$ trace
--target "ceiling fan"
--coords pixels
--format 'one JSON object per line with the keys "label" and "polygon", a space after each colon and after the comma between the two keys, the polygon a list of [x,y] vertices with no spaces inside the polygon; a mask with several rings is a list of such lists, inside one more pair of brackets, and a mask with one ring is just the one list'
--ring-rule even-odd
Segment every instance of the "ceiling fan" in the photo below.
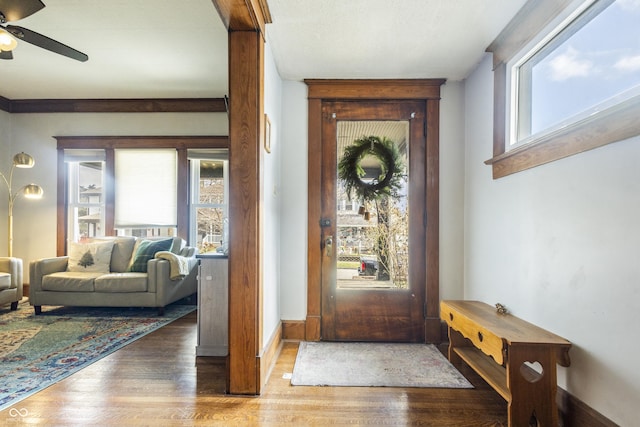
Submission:
{"label": "ceiling fan", "polygon": [[7,22],[13,22],[27,17],[44,8],[46,6],[39,0],[0,0],[0,59],[13,59],[12,49],[17,45],[16,39],[24,41],[39,47],[64,56],[83,62],[88,61],[88,56],[81,52],[50,38],[26,28],[7,24]]}

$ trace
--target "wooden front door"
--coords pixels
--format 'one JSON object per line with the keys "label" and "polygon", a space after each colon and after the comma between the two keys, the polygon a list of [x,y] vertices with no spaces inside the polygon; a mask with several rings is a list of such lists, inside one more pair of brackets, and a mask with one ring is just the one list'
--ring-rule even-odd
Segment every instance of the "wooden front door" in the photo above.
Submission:
{"label": "wooden front door", "polygon": [[[321,335],[323,340],[342,341],[376,341],[425,342],[426,236],[427,222],[426,213],[426,120],[425,103],[411,100],[392,101],[346,101],[324,102],[322,106],[322,122],[321,175],[320,265],[321,283]],[[361,183],[375,186],[387,177],[385,155],[375,155],[375,141],[384,141],[387,146],[385,153],[395,152],[393,162],[399,166],[389,195],[369,198],[348,190],[347,180],[339,177],[340,161],[344,159],[347,147],[355,147],[366,140],[371,147],[364,145],[362,158],[357,163]]]}

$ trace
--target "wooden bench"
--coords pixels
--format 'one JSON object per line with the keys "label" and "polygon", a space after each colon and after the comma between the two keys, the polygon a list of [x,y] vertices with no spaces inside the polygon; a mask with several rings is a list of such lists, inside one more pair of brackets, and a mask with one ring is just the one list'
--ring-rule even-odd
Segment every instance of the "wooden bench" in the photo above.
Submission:
{"label": "wooden bench", "polygon": [[557,381],[556,372],[556,364],[567,367],[571,364],[568,353],[572,343],[563,338],[509,314],[500,314],[493,306],[477,301],[446,301],[441,301],[441,319],[448,324],[449,346],[448,357],[452,364],[460,366],[462,360],[472,368],[508,402],[508,423],[510,427],[531,426],[554,427],[558,426],[558,416],[556,404]]}

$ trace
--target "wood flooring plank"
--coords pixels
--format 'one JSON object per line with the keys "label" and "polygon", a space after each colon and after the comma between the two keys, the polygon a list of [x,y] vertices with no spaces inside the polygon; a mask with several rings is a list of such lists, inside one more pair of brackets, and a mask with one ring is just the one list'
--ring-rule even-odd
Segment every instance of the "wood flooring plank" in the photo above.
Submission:
{"label": "wood flooring plank", "polygon": [[285,342],[261,397],[232,396],[225,394],[226,361],[222,358],[195,357],[196,333],[196,313],[192,313],[142,338],[58,383],[16,404],[14,408],[27,412],[24,417],[10,414],[10,408],[0,413],[0,425],[71,426],[155,426],[275,426],[374,425],[469,426],[506,426],[507,403],[471,370],[463,368],[462,372],[476,388],[472,389],[378,388],[352,387],[294,387],[282,375],[292,372],[298,346],[297,342]]}

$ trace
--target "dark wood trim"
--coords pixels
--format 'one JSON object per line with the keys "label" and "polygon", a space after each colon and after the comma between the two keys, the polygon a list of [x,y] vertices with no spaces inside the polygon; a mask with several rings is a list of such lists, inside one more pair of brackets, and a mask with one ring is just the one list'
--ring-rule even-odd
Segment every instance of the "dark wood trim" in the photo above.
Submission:
{"label": "dark wood trim", "polygon": [[189,236],[190,225],[189,204],[190,185],[189,184],[189,160],[187,154],[188,150],[185,148],[177,148],[177,161],[178,165],[177,172],[177,218],[183,218],[177,221],[177,236]]}
{"label": "dark wood trim", "polygon": [[57,215],[57,222],[56,227],[57,231],[56,244],[56,250],[57,256],[62,256],[66,254],[67,230],[68,205],[67,201],[68,193],[67,195],[68,170],[65,166],[64,159],[64,150],[58,147],[57,152],[57,183],[56,187],[57,197],[57,205],[56,209]]}
{"label": "dark wood trim", "polygon": [[506,64],[502,63],[494,69],[494,89],[493,87],[494,96],[493,111],[494,109],[493,126],[493,156],[495,157],[500,155],[505,152],[506,132]]}
{"label": "dark wood trim", "polygon": [[[306,330],[306,339],[310,341],[319,341],[321,337],[320,321],[321,317],[321,282],[320,265],[319,261],[321,249],[321,229],[318,221],[321,216],[321,204],[320,185],[308,185],[308,202],[307,249],[308,259],[315,262],[307,262],[307,307]],[[320,153],[322,145],[322,101],[318,99],[309,99],[308,104],[308,153]],[[321,175],[321,156],[308,155],[308,183],[316,182]]]}
{"label": "dark wood trim", "polygon": [[[426,209],[427,233],[425,237],[427,246],[427,266],[425,338],[428,342],[441,342],[439,311],[439,144],[439,110],[440,86],[445,83],[444,79],[394,80],[328,80],[306,79],[308,90],[308,153],[320,153],[322,148],[322,102],[349,100],[421,100],[425,102],[427,113],[427,123],[426,136],[428,148],[426,153],[427,195]],[[321,236],[319,220],[321,215],[321,189],[319,184],[321,175],[321,156],[310,156],[308,158],[308,193],[307,314],[305,326],[305,339],[309,341],[318,341],[322,338],[321,325],[321,304],[322,298],[319,263],[321,247]]]}
{"label": "dark wood trim", "polygon": [[425,338],[426,342],[440,342],[440,320],[439,271],[439,127],[440,119],[438,99],[427,99],[426,104],[426,193],[425,197],[426,209],[426,257],[425,262],[427,266],[426,273],[426,289]]}
{"label": "dark wood trim", "polygon": [[[563,158],[636,136],[640,134],[640,122],[637,118],[640,114],[640,98],[628,102],[613,111],[603,113],[585,123],[580,122],[563,128],[549,135],[534,142],[506,151],[504,139],[496,144],[499,153],[484,163],[492,166],[494,179],[500,178],[515,173]],[[496,110],[501,109],[497,105]]]}
{"label": "dark wood trim", "polygon": [[440,99],[440,87],[445,83],[446,79],[423,79],[407,80],[403,79],[389,80],[367,79],[358,80],[350,79],[341,80],[323,79],[304,79],[308,87],[308,99],[342,100],[361,99]]}
{"label": "dark wood trim", "polygon": [[115,235],[115,184],[115,151],[112,147],[105,149],[105,174],[104,178],[105,200],[105,231],[106,235]]}
{"label": "dark wood trim", "polygon": [[306,322],[303,320],[282,320],[282,338],[285,340],[294,340],[301,341],[306,340]]}
{"label": "dark wood trim", "polygon": [[230,31],[258,31],[264,36],[266,23],[271,23],[271,14],[266,0],[212,0],[226,28]]}
{"label": "dark wood trim", "polygon": [[109,149],[128,148],[174,148],[178,149],[201,148],[229,148],[229,136],[53,136],[57,141],[57,149]]}
{"label": "dark wood trim", "polygon": [[233,213],[230,218],[229,293],[229,393],[234,394],[255,395],[260,393],[265,373],[260,371],[260,361],[258,357],[260,350],[261,310],[259,306],[262,271],[261,267],[262,227],[260,221],[262,189],[262,138],[261,125],[263,114],[263,78],[261,65],[264,53],[264,42],[256,31],[233,31],[229,33],[230,69],[229,139],[230,143],[229,211]]}
{"label": "dark wood trim", "polygon": [[618,425],[583,402],[563,389],[558,386],[556,398],[556,402],[562,423],[561,424],[565,426],[586,427],[618,427]]}
{"label": "dark wood trim", "polygon": [[486,50],[493,53],[494,69],[500,64],[507,62],[528,43],[536,36],[539,31],[547,25],[573,1],[571,0],[537,0],[535,1],[527,1],[515,16]]}
{"label": "dark wood trim", "polygon": [[221,113],[226,112],[225,98],[192,98],[160,99],[33,99],[11,100],[0,97],[0,108],[11,113],[145,113],[163,113],[172,112],[191,113],[200,112]]}

